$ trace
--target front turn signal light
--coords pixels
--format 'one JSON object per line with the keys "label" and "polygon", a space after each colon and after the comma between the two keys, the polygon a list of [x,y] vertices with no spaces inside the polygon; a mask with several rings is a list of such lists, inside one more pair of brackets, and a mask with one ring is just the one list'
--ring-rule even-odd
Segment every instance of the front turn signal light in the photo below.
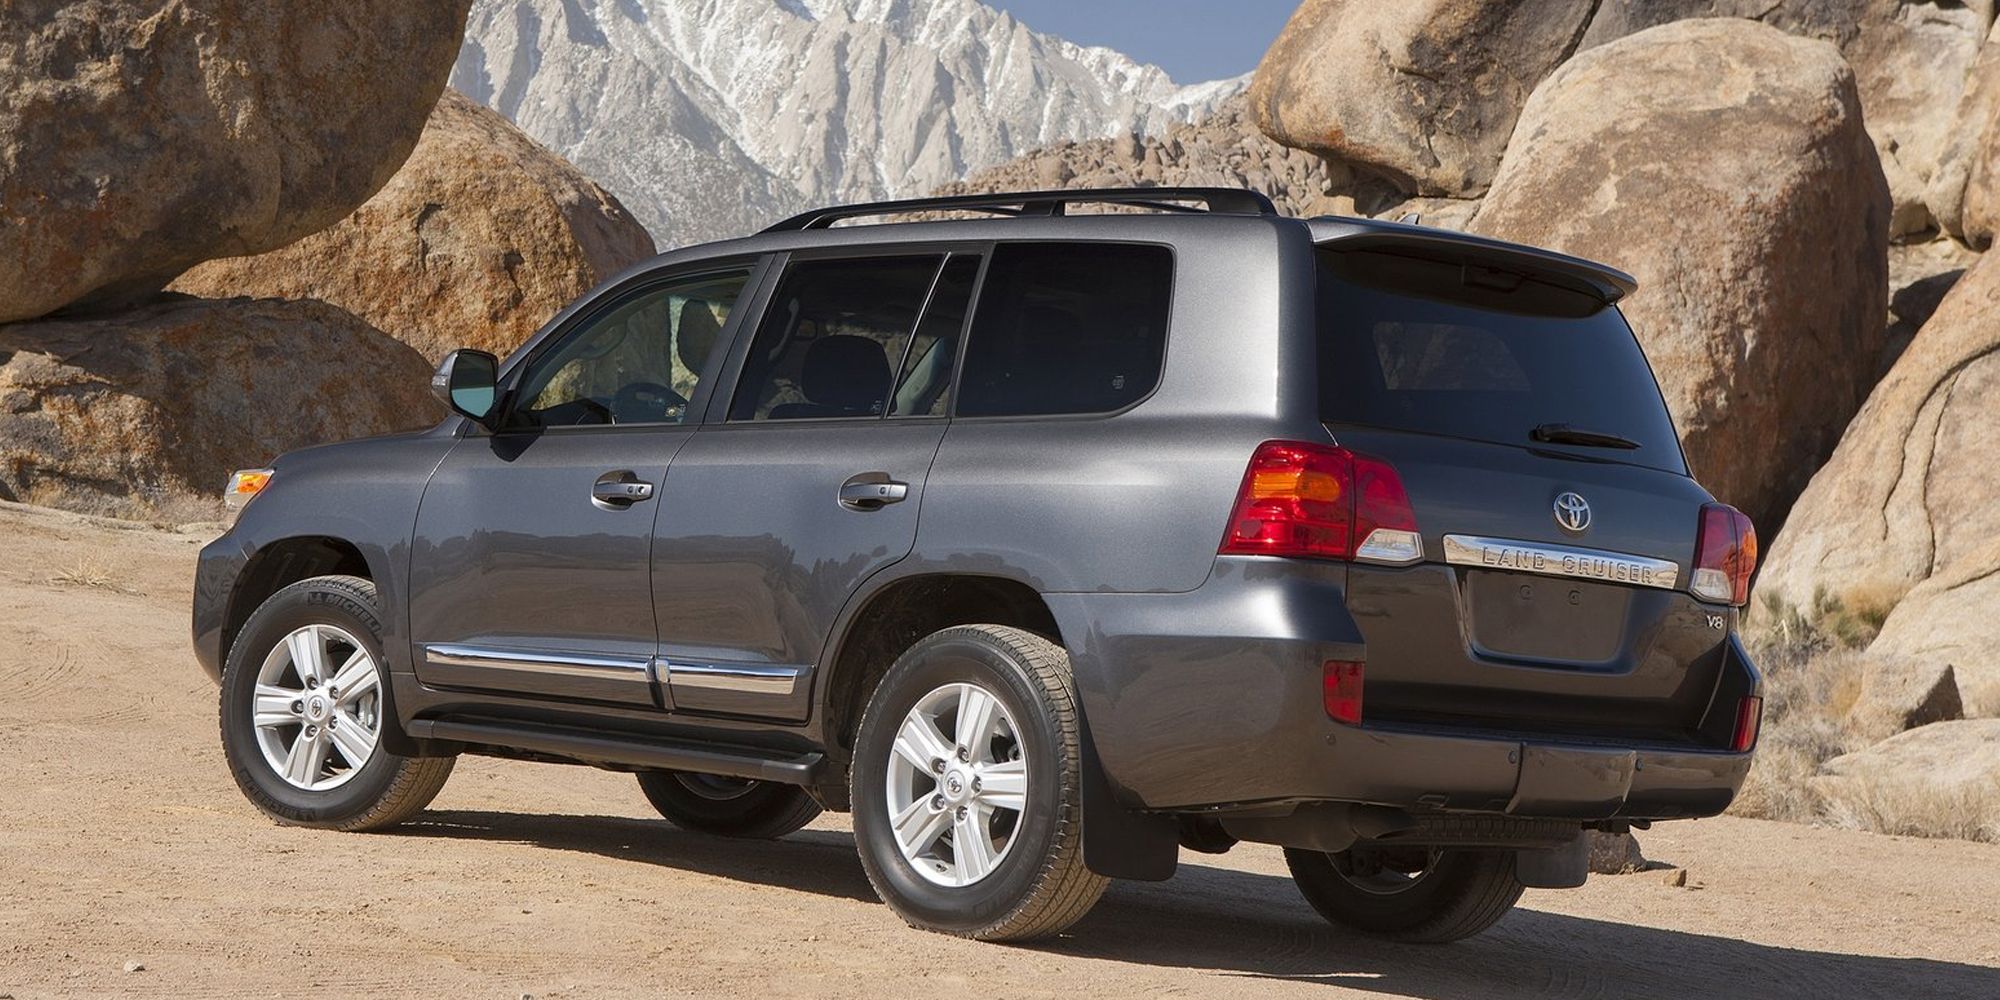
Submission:
{"label": "front turn signal light", "polygon": [[268,486],[273,475],[271,468],[234,471],[231,475],[224,493],[224,500],[226,511],[232,520],[252,499]]}

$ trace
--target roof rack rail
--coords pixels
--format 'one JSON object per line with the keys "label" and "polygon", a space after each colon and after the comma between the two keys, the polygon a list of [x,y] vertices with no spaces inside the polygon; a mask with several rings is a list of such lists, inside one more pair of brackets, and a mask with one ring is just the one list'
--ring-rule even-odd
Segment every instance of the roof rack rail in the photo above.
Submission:
{"label": "roof rack rail", "polygon": [[1047,217],[1064,215],[1071,204],[1113,204],[1179,213],[1202,213],[1182,202],[1200,202],[1210,214],[1274,216],[1279,213],[1269,198],[1255,191],[1216,187],[1148,187],[983,194],[879,202],[822,208],[800,214],[764,229],[768,233],[830,228],[836,221],[863,217],[937,211],[983,212],[1008,217]]}

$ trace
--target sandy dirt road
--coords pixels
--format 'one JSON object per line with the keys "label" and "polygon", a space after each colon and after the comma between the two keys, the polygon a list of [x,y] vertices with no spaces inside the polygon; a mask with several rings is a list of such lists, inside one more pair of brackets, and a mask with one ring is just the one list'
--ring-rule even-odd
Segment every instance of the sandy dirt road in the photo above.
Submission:
{"label": "sandy dirt road", "polygon": [[1442,948],[1397,947],[1333,932],[1296,896],[1275,850],[1247,846],[1220,858],[1190,856],[1168,884],[1117,884],[1094,914],[1062,939],[1028,948],[982,945],[909,930],[871,896],[843,817],[827,817],[781,843],[739,843],[679,832],[651,816],[631,777],[579,768],[466,759],[423,821],[394,834],[350,835],[282,828],[261,819],[237,794],[217,750],[214,691],[186,649],[186,594],[198,535],[132,529],[0,504],[0,996],[63,996],[788,997],[1379,996],[1448,1000],[1519,997],[2000,998],[2000,846],[1915,840],[1732,819],[1669,825],[1643,838],[1649,856],[1687,867],[1689,888],[1669,887],[1659,873],[1595,878],[1580,891],[1528,893],[1521,908],[1480,939]]}

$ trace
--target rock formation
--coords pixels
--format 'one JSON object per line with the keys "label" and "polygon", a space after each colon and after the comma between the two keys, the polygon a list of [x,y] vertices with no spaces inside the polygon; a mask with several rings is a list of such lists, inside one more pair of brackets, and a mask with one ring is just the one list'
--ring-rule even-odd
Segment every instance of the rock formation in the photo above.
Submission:
{"label": "rock formation", "polygon": [[230,470],[261,465],[283,452],[307,445],[427,426],[442,416],[428,392],[429,365],[418,353],[342,310],[322,303],[267,300],[206,300],[173,296],[114,316],[47,320],[0,326],[0,499],[120,515],[143,515],[162,501],[190,494],[218,496]]}
{"label": "rock formation", "polygon": [[406,164],[378,194],[347,218],[286,248],[258,256],[213,261],[195,268],[174,283],[177,290],[209,297],[237,295],[318,299],[342,308],[416,348],[434,363],[457,346],[477,347],[505,356],[566,305],[605,278],[654,253],[652,239],[616,199],[498,115],[452,91],[446,91]]}
{"label": "rock formation", "polygon": [[1853,75],[1835,47],[1741,20],[1676,21],[1591,49],[1568,61],[1539,87],[1524,108],[1501,169],[1471,226],[1474,231],[1604,261],[1636,274],[1641,290],[1623,306],[1658,375],[1694,472],[1717,496],[1741,508],[1769,532],[1837,441],[1879,369],[1886,311],[1887,189],[1863,123]]}
{"label": "rock formation", "polygon": [[260,2],[256,0],[84,0],[17,0],[0,10],[0,161],[0,322],[41,316],[64,307],[107,309],[137,301],[203,259],[273,250],[344,217],[387,182],[413,146],[451,68],[470,0],[354,0],[340,4]]}

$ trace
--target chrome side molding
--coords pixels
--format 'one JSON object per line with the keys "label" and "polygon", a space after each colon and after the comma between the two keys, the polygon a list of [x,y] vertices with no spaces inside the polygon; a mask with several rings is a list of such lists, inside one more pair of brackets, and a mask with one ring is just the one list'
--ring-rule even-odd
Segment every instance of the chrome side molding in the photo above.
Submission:
{"label": "chrome side molding", "polygon": [[805,668],[800,666],[773,664],[718,664],[663,661],[668,686],[677,694],[687,690],[717,691],[783,698],[792,697]]}
{"label": "chrome side molding", "polygon": [[1671,561],[1641,556],[1556,544],[1464,535],[1446,535],[1442,540],[1448,564],[1552,576],[1572,577],[1661,589],[1676,589],[1679,581],[1679,565]]}
{"label": "chrome side molding", "polygon": [[547,650],[453,644],[430,644],[423,646],[424,658],[418,669],[419,678],[429,684],[447,687],[500,691],[544,697],[585,699],[648,706],[655,705],[652,658],[644,655],[580,654]]}

